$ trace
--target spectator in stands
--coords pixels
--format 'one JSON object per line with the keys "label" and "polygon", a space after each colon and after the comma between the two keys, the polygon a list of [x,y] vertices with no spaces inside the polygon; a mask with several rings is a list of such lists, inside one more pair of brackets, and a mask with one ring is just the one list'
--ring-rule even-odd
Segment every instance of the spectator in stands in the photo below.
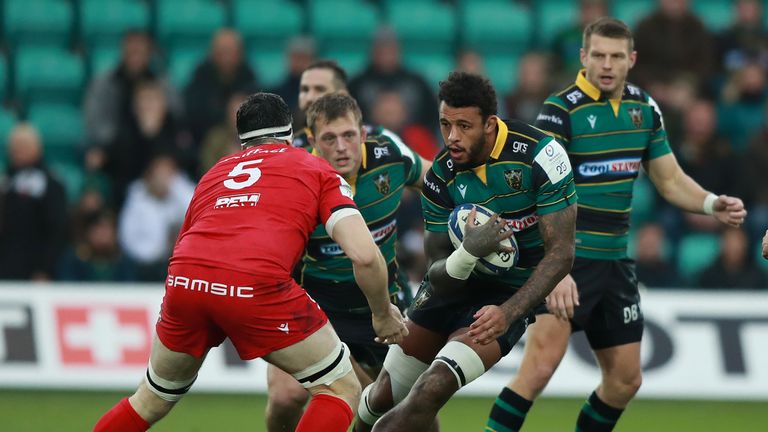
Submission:
{"label": "spectator in stands", "polygon": [[[676,155],[681,166],[685,172],[707,190],[716,190],[725,195],[739,194],[743,191],[734,180],[739,170],[736,159],[732,152],[730,144],[726,138],[717,134],[717,120],[715,107],[712,102],[701,99],[692,104],[685,115],[684,132],[683,138],[676,149]],[[684,217],[687,225],[695,230],[714,231],[720,229],[720,224],[712,218],[691,213],[685,213]]]}
{"label": "spectator in stands", "polygon": [[656,288],[679,287],[681,281],[679,276],[675,267],[670,264],[663,254],[665,234],[664,229],[661,225],[653,223],[649,223],[640,228],[637,232],[636,237],[636,271],[638,280],[645,285],[652,288]]}
{"label": "spectator in stands", "polygon": [[142,175],[154,154],[165,153],[174,155],[188,173],[196,173],[197,155],[189,135],[180,128],[178,120],[169,112],[167,100],[161,86],[156,82],[144,82],[136,87],[135,91],[132,122],[123,127],[117,139],[107,148],[105,170],[111,178],[115,200],[115,208],[119,209],[124,201],[128,185]]}
{"label": "spectator in stands", "polygon": [[134,264],[121,252],[117,242],[115,218],[110,212],[102,211],[90,215],[85,222],[85,227],[83,238],[72,245],[59,262],[57,279],[68,281],[114,281],[127,282],[135,279],[135,273]]}
{"label": "spectator in stands", "polygon": [[372,108],[372,114],[370,118],[374,124],[379,125],[396,133],[407,145],[421,156],[428,160],[432,160],[439,150],[440,145],[431,131],[422,125],[413,123],[407,115],[408,112],[406,102],[400,93],[393,91],[381,91]]}
{"label": "spectator in stands", "polygon": [[130,185],[125,204],[119,218],[118,235],[120,245],[128,257],[137,263],[137,279],[144,281],[160,281],[164,279],[171,250],[180,227],[183,222],[187,207],[193,194],[195,185],[179,171],[173,158],[168,156],[159,156],[151,161],[144,176]]}
{"label": "spectator in stands", "polygon": [[239,33],[231,29],[222,29],[216,33],[213,39],[209,55],[194,71],[193,77],[184,94],[186,113],[195,143],[200,143],[210,128],[224,121],[227,112],[227,102],[234,93],[253,93],[257,88],[256,75],[244,59],[242,38]]}
{"label": "spectator in stands", "polygon": [[77,244],[85,241],[86,232],[88,227],[96,216],[103,213],[107,210],[107,205],[106,200],[100,189],[96,187],[88,186],[81,192],[77,202],[72,211],[72,218],[71,242]]}
{"label": "spectator in stands", "polygon": [[760,288],[765,289],[768,285],[768,279],[761,269],[757,266],[749,252],[749,241],[744,231],[737,228],[728,228],[722,233],[720,244],[720,254],[717,260],[700,274],[698,280],[698,286],[704,288]]}
{"label": "spectator in stands", "polygon": [[720,130],[729,137],[734,149],[738,152],[743,152],[746,148],[750,137],[759,131],[764,122],[764,107],[768,94],[766,87],[766,71],[757,58],[747,58],[743,66],[730,74],[730,78],[723,89],[719,105],[719,118]]}
{"label": "spectator in stands", "polygon": [[630,77],[637,84],[648,89],[655,96],[666,91],[665,86],[680,74],[685,74],[698,79],[698,84],[706,84],[713,70],[714,45],[710,34],[700,19],[689,9],[688,0],[659,0],[659,6],[657,10],[639,22],[635,35],[635,48],[640,57]]}
{"label": "spectator in stands", "polygon": [[90,154],[87,158],[88,168],[95,170],[102,168],[104,157],[103,149],[117,139],[120,129],[133,122],[133,113],[135,89],[139,83],[149,80],[158,81],[169,103],[170,110],[177,114],[181,112],[180,99],[170,83],[158,74],[152,66],[153,42],[148,34],[140,31],[129,31],[123,36],[120,62],[115,68],[96,78],[90,84],[85,96],[84,117],[87,150]]}
{"label": "spectator in stands", "polygon": [[470,49],[462,49],[456,59],[455,70],[479,75],[485,75],[485,68],[482,56],[477,51]]}
{"label": "spectator in stands", "polygon": [[718,65],[725,71],[735,71],[742,67],[751,59],[755,59],[764,67],[768,67],[768,36],[763,23],[764,12],[762,2],[758,0],[736,0],[734,4],[735,20],[734,24],[717,38],[718,57]]}
{"label": "spectator in stands", "polygon": [[545,54],[541,53],[531,52],[522,57],[518,71],[517,87],[504,99],[506,113],[509,118],[518,119],[526,123],[534,123],[541,107],[542,102],[547,98],[552,91],[552,87],[549,60]]}
{"label": "spectator in stands", "polygon": [[749,216],[745,222],[750,238],[759,238],[768,224],[768,177],[767,173],[768,169],[768,102],[764,108],[764,121],[761,130],[752,138],[745,154],[741,156],[739,167],[740,181],[739,185],[744,196],[745,205],[749,206]]}
{"label": "spectator in stands", "polygon": [[0,182],[0,279],[21,280],[51,280],[66,235],[66,195],[63,185],[53,177],[44,162],[40,137],[36,129],[27,124],[19,124],[12,129],[8,137],[8,146],[9,164],[5,176]]}
{"label": "spectator in stands", "polygon": [[436,130],[438,124],[436,104],[436,98],[426,81],[419,75],[402,66],[400,46],[396,35],[390,27],[383,27],[378,30],[374,39],[370,63],[363,73],[352,80],[349,85],[350,93],[358,102],[363,113],[363,118],[370,118],[376,101],[382,92],[394,92],[399,93],[408,110],[406,117],[412,122],[423,126],[431,130]]}
{"label": "spectator in stands", "polygon": [[551,51],[554,57],[554,64],[555,80],[559,82],[567,83],[573,80],[573,78],[582,67],[580,56],[580,51],[582,47],[582,37],[585,26],[600,17],[608,15],[607,7],[604,0],[580,0],[580,8],[579,21],[574,25],[559,32],[554,38],[552,42]]}
{"label": "spectator in stands", "polygon": [[242,102],[246,100],[247,96],[243,93],[234,93],[228,103],[228,114],[225,121],[211,129],[204,139],[200,152],[199,161],[199,175],[201,176],[211,168],[222,157],[241,150],[240,140],[238,136],[236,125],[236,114]]}
{"label": "spectator in stands", "polygon": [[[269,91],[277,94],[285,100],[291,110],[295,123],[297,120],[297,116],[303,116],[303,111],[299,109],[298,104],[299,91],[301,76],[304,70],[315,61],[316,49],[315,42],[311,37],[305,36],[296,36],[288,44],[286,52],[286,62],[288,66],[287,75],[280,85]],[[301,118],[299,124],[303,124],[303,118]]]}

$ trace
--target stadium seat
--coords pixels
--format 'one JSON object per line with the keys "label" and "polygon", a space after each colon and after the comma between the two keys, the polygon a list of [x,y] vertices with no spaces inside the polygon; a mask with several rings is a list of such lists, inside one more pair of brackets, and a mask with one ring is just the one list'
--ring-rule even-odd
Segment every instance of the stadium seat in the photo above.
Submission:
{"label": "stadium seat", "polygon": [[711,32],[720,32],[726,29],[733,23],[734,11],[735,6],[731,0],[697,0],[690,3],[693,10],[704,23]]}
{"label": "stadium seat", "polygon": [[6,95],[8,95],[9,86],[8,73],[8,66],[7,61],[5,56],[0,55],[0,104],[6,101],[5,100]]}
{"label": "stadium seat", "polygon": [[85,181],[85,175],[84,170],[79,164],[54,161],[49,164],[49,166],[54,176],[63,184],[69,203],[73,204],[77,202],[83,189]]}
{"label": "stadium seat", "polygon": [[260,86],[265,89],[272,88],[278,85],[283,81],[287,73],[286,60],[285,54],[282,49],[273,50],[267,49],[260,49],[250,49],[248,53],[248,61],[252,67],[256,72]]}
{"label": "stadium seat", "polygon": [[76,107],[64,104],[55,104],[41,103],[30,106],[27,113],[28,120],[39,129],[42,138],[45,160],[52,161],[74,163],[78,161],[80,150],[79,146],[83,133],[82,116],[80,110]]}
{"label": "stadium seat", "polygon": [[570,28],[578,23],[580,11],[578,2],[567,0],[559,0],[551,1],[541,1],[535,3],[535,8],[537,39],[540,46],[544,47],[548,47],[556,36],[562,31]]}
{"label": "stadium seat", "polygon": [[89,53],[88,58],[88,70],[90,78],[96,77],[117,66],[121,55],[121,51],[119,47],[102,47],[100,48],[96,48]]}
{"label": "stadium seat", "polygon": [[656,0],[616,0],[613,2],[612,13],[613,16],[625,22],[630,28],[634,28],[640,21],[656,9]]}
{"label": "stadium seat", "polygon": [[5,166],[7,157],[7,150],[8,136],[11,130],[17,122],[15,115],[11,112],[0,107],[0,174]]}
{"label": "stadium seat", "polygon": [[678,259],[679,273],[690,283],[694,282],[697,274],[715,261],[720,251],[720,245],[719,236],[712,234],[700,233],[686,235],[680,240],[678,251]]}
{"label": "stadium seat", "polygon": [[298,4],[288,1],[270,1],[236,0],[233,6],[233,20],[234,26],[243,36],[249,49],[268,47],[274,49],[278,47],[282,48],[286,41],[295,35],[301,34],[305,25],[304,11]]}
{"label": "stadium seat", "polygon": [[528,50],[530,44],[533,27],[531,11],[522,4],[496,0],[463,1],[459,15],[461,20],[460,26],[464,31],[463,40],[465,45],[485,54],[499,55],[520,54]]}
{"label": "stadium seat", "polygon": [[126,30],[137,29],[148,29],[150,16],[147,4],[141,1],[129,0],[81,0],[80,13],[80,34],[89,50],[106,46],[111,48],[118,47],[121,39]]}
{"label": "stadium seat", "polygon": [[369,52],[367,49],[359,50],[343,50],[325,49],[321,51],[321,57],[324,58],[336,60],[345,70],[350,78],[354,77],[361,72],[367,67],[369,60]]}
{"label": "stadium seat", "polygon": [[513,90],[517,83],[518,68],[519,62],[519,57],[511,55],[497,55],[493,56],[486,56],[484,60],[486,73],[496,89],[498,101],[501,102],[504,96]]}
{"label": "stadium seat", "polygon": [[414,3],[397,2],[388,4],[387,15],[389,22],[395,30],[406,53],[419,54],[424,53],[446,55],[450,55],[453,51],[455,41],[456,29],[456,19],[453,7],[443,3],[418,2]]}
{"label": "stadium seat", "polygon": [[44,48],[34,49],[30,47],[16,54],[15,71],[15,93],[17,98],[26,103],[39,102],[50,102],[79,104],[84,78],[84,68],[82,60],[77,56],[62,49],[50,48]]}
{"label": "stadium seat", "polygon": [[452,56],[436,53],[434,54],[406,55],[404,61],[406,66],[415,72],[420,74],[428,83],[432,89],[436,89],[439,81],[446,79],[448,75],[454,68],[454,60]]}
{"label": "stadium seat", "polygon": [[208,47],[214,33],[226,24],[224,7],[221,3],[210,0],[157,0],[157,8],[156,33],[160,42],[167,50],[171,51],[182,48],[194,48],[199,49]]}
{"label": "stadium seat", "polygon": [[73,17],[73,9],[69,2],[62,0],[5,0],[3,14],[5,35],[12,48],[17,49],[28,46],[67,47],[71,40],[71,36]]}
{"label": "stadium seat", "polygon": [[177,48],[169,52],[168,57],[168,73],[171,81],[177,88],[182,89],[190,82],[196,68],[205,58],[207,54],[207,49],[202,45],[197,47],[185,47]]}
{"label": "stadium seat", "polygon": [[322,50],[327,49],[339,52],[344,51],[367,52],[370,47],[371,40],[379,25],[379,16],[374,6],[368,3],[345,0],[315,0],[309,6],[309,27],[313,35],[318,41]]}

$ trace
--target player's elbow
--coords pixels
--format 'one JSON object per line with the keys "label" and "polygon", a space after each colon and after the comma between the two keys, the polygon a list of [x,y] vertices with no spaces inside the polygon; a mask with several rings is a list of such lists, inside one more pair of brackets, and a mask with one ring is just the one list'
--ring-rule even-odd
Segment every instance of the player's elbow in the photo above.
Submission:
{"label": "player's elbow", "polygon": [[383,257],[375,244],[370,244],[372,246],[360,248],[352,252],[348,257],[352,262],[355,267],[359,267],[372,268],[378,265],[383,265]]}
{"label": "player's elbow", "polygon": [[573,242],[569,242],[561,245],[554,249],[556,251],[554,264],[558,270],[558,273],[562,273],[562,277],[564,277],[571,271],[575,258],[575,245]]}

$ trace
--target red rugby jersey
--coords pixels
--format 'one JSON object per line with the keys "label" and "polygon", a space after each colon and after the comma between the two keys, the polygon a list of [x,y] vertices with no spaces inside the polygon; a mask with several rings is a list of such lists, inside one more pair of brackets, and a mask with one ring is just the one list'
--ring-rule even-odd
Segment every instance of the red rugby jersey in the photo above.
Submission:
{"label": "red rugby jersey", "polygon": [[170,263],[191,264],[216,267],[256,275],[262,275],[275,282],[289,279],[293,268],[306,247],[309,236],[319,223],[326,224],[333,212],[348,208],[355,208],[351,188],[326,161],[301,149],[279,144],[266,144],[248,148],[223,158],[203,176],[196,189],[177,240]]}

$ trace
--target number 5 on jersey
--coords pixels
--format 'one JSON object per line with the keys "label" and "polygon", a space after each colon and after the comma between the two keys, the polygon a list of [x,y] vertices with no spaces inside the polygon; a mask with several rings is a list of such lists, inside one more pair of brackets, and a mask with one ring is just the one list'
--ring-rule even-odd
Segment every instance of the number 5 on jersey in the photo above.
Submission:
{"label": "number 5 on jersey", "polygon": [[263,162],[263,159],[258,159],[256,160],[246,161],[238,164],[229,172],[228,177],[236,177],[244,175],[248,175],[248,178],[238,182],[235,178],[228,179],[223,182],[224,186],[230,189],[239,190],[250,186],[256,183],[261,178],[261,171],[258,167],[252,166]]}

